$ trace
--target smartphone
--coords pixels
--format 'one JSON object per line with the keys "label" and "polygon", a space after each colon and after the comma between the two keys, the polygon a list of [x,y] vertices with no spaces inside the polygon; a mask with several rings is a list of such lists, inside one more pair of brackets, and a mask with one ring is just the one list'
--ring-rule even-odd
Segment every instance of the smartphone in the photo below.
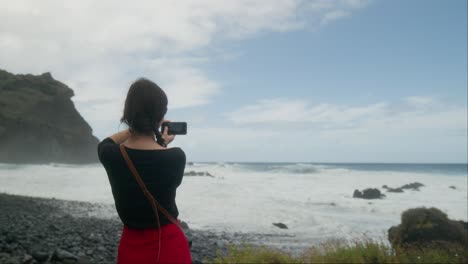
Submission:
{"label": "smartphone", "polygon": [[168,127],[168,134],[175,135],[186,135],[187,133],[187,123],[185,122],[163,122],[161,126],[161,132],[162,134],[166,126]]}

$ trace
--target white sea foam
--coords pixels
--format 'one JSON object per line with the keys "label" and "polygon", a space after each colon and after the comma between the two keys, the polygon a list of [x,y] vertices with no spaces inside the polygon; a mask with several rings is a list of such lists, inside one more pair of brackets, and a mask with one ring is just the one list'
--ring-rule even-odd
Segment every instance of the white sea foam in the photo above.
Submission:
{"label": "white sea foam", "polygon": [[[252,165],[223,163],[195,163],[186,167],[186,171],[208,171],[216,177],[185,177],[176,197],[180,214],[180,218],[188,222],[191,227],[218,231],[247,232],[291,235],[291,239],[286,243],[310,243],[334,237],[341,237],[351,239],[365,235],[384,240],[387,228],[400,222],[400,213],[406,209],[422,206],[434,206],[446,212],[450,218],[467,221],[467,176],[414,172],[356,170],[343,167],[307,164],[272,165],[265,169],[257,170]],[[33,196],[113,204],[113,200],[106,173],[100,164],[81,166],[54,164],[48,165],[14,165],[0,164],[0,192]],[[365,200],[352,198],[353,189],[358,189],[380,187],[385,184],[392,187],[397,187],[415,181],[425,184],[418,192],[408,190],[403,193],[386,193],[387,197],[381,200]],[[289,230],[281,230],[273,226],[272,222],[282,222],[288,226]],[[451,185],[457,186],[455,190],[449,189]]]}

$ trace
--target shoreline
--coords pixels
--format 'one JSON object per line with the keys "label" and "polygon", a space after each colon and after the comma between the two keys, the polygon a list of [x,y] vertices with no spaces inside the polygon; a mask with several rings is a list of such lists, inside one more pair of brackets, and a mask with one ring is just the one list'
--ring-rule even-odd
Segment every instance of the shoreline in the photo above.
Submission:
{"label": "shoreline", "polygon": [[[123,225],[118,217],[101,218],[97,217],[99,210],[115,210],[112,205],[66,200],[61,200],[53,198],[43,198],[0,193],[0,254],[0,263],[116,263],[117,249]],[[193,263],[201,263],[208,259],[213,259],[216,255],[217,251],[226,252],[229,243],[235,242],[236,239],[226,234],[219,234],[205,230],[184,229],[185,234],[193,241],[191,251]]]}

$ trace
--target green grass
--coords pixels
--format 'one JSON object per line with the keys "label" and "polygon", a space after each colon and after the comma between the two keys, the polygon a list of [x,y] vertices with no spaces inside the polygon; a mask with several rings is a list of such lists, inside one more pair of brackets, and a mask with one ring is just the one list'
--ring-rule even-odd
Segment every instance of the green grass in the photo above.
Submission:
{"label": "green grass", "polygon": [[287,252],[273,248],[262,246],[245,245],[237,246],[232,244],[227,255],[223,256],[219,253],[215,259],[206,262],[214,264],[235,263],[273,263],[277,264],[286,263],[468,263],[468,249],[460,246],[454,245],[450,247],[420,246],[407,247],[407,248],[394,249],[383,243],[370,240],[364,240],[350,243],[335,241],[329,241],[307,249],[298,256],[294,256]]}

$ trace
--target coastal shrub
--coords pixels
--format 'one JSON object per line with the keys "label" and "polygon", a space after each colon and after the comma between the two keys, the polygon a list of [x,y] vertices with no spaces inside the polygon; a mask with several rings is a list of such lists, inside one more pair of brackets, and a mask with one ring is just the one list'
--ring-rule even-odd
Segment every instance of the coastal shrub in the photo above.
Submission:
{"label": "coastal shrub", "polygon": [[[421,208],[409,209],[402,213],[400,225],[392,227],[388,230],[388,237],[390,242],[394,248],[408,247],[409,245],[414,243],[418,244],[418,247],[428,247],[443,248],[452,248],[454,244],[463,245],[467,245],[467,239],[468,235],[467,231],[459,221],[450,220],[445,213],[436,208]],[[427,246],[423,244],[431,244]]]}
{"label": "coastal shrub", "polygon": [[356,241],[351,243],[337,240],[333,240],[311,247],[298,256],[293,256],[290,254],[274,248],[263,247],[245,246],[240,247],[232,246],[229,252],[225,255],[218,254],[216,258],[207,262],[215,264],[236,263],[269,263],[273,264],[292,263],[371,263],[377,264],[384,263],[468,263],[468,249],[457,246],[450,249],[444,248],[437,248],[438,244],[419,246],[413,244],[408,247],[396,250],[389,246],[381,242],[369,240]]}
{"label": "coastal shrub", "polygon": [[396,254],[396,258],[398,261],[398,263],[468,263],[468,247],[458,244],[451,244],[451,247],[448,246],[450,243],[441,244],[437,242],[428,242],[422,244],[414,243],[410,244],[405,247],[395,249]]}
{"label": "coastal shrub", "polygon": [[302,257],[304,263],[394,263],[395,261],[394,255],[391,251],[385,244],[367,239],[360,241],[355,241],[351,243],[336,240],[323,243],[318,246],[308,249]]}
{"label": "coastal shrub", "polygon": [[265,246],[256,246],[244,244],[240,246],[235,245],[231,245],[228,254],[224,256],[219,253],[217,257],[211,261],[208,261],[208,263],[218,264],[237,263],[266,263],[276,264],[289,263],[304,263],[297,258],[292,257],[289,253],[282,251],[278,249],[269,248]]}

